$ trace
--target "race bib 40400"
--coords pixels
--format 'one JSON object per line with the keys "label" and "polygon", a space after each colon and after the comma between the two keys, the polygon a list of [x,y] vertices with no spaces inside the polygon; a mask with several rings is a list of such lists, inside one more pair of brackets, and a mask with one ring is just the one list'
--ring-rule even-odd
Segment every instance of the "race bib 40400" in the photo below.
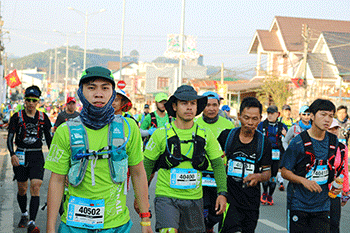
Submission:
{"label": "race bib 40400", "polygon": [[171,188],[182,189],[192,189],[196,188],[198,181],[197,183],[198,175],[197,170],[193,169],[186,169],[176,168],[172,168],[170,174],[170,186]]}
{"label": "race bib 40400", "polygon": [[69,226],[71,226],[89,229],[102,229],[104,225],[104,218],[105,204],[103,199],[99,200],[92,200],[84,198],[77,197],[71,196],[69,200],[68,207],[67,222],[65,223]]}

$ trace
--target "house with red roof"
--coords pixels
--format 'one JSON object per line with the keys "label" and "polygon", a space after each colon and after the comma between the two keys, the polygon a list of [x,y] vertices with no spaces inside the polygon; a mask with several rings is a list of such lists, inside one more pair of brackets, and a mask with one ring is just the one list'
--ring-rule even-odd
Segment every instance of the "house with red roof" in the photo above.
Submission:
{"label": "house with red roof", "polygon": [[[350,81],[349,70],[350,64],[345,64],[349,57],[348,49],[344,44],[349,43],[347,39],[350,32],[350,21],[288,17],[276,16],[268,30],[257,30],[254,36],[248,51],[251,54],[257,54],[256,74],[252,81],[257,80],[262,80],[266,77],[270,76],[291,80],[295,85],[291,84],[294,90],[293,102],[305,101],[305,97],[312,99],[333,93],[346,81]],[[303,88],[294,88],[300,86],[306,78],[307,91]],[[306,58],[304,54],[307,47]]]}

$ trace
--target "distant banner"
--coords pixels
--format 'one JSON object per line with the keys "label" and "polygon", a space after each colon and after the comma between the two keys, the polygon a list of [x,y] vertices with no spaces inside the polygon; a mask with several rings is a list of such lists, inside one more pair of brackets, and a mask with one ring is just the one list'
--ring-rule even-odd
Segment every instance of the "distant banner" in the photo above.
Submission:
{"label": "distant banner", "polygon": [[16,70],[14,70],[14,71],[7,75],[5,78],[7,82],[7,85],[11,88],[13,88],[21,84],[21,82],[17,74]]}

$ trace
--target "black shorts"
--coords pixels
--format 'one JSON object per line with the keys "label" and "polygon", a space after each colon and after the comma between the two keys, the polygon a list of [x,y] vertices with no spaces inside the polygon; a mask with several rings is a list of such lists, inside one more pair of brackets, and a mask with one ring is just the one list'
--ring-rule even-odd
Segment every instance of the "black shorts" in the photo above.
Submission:
{"label": "black shorts", "polygon": [[290,233],[305,233],[303,232],[312,233],[329,233],[330,231],[330,215],[329,211],[317,212],[307,212],[295,210],[288,210],[287,219],[288,217],[287,222],[289,230]]}
{"label": "black shorts", "polygon": [[271,177],[276,177],[278,172],[280,160],[272,160],[271,169]]}
{"label": "black shorts", "polygon": [[215,204],[216,204],[217,194],[217,189],[218,188],[214,187],[203,186],[203,198],[204,210],[204,214],[205,224],[207,229],[211,229],[215,225],[220,222],[222,218],[221,215],[216,215]]}
{"label": "black shorts", "polygon": [[229,205],[228,203],[228,206],[224,214],[224,217],[220,232],[231,233],[239,232],[250,233],[254,233],[256,228],[259,217],[259,210],[249,210],[240,208],[231,204]]}
{"label": "black shorts", "polygon": [[16,180],[19,182],[26,182],[28,179],[33,180],[31,179],[36,179],[43,180],[44,174],[44,160],[42,151],[32,151],[28,152],[27,150],[25,157],[26,155],[26,165],[24,166],[15,166],[13,167],[14,175],[14,180]]}

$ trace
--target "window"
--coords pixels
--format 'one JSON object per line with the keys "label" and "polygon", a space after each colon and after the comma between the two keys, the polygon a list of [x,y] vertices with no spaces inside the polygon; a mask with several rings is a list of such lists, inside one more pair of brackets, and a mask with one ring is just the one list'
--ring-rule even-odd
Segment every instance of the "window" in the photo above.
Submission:
{"label": "window", "polygon": [[157,80],[157,89],[159,90],[163,90],[165,88],[169,87],[169,78],[167,77],[158,77]]}

